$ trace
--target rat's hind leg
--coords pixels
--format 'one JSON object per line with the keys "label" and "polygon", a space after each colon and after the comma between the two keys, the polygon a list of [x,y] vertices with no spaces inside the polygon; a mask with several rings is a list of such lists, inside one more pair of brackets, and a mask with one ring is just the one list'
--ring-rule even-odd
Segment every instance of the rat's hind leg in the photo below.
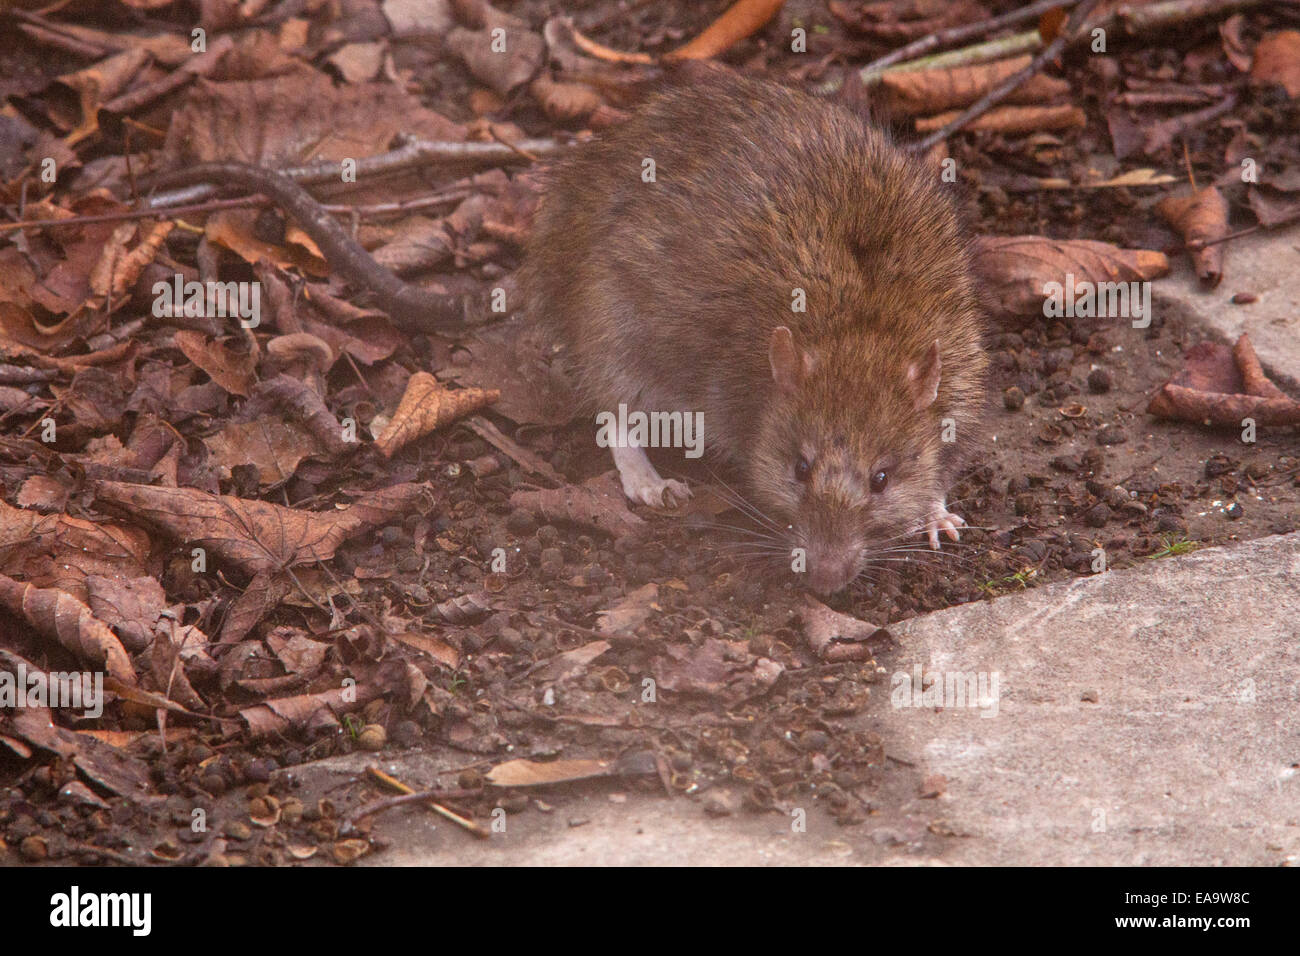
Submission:
{"label": "rat's hind leg", "polygon": [[692,494],[687,486],[679,481],[662,479],[648,458],[643,447],[611,447],[615,465],[619,473],[624,492],[629,499],[655,507],[674,507],[690,498]]}
{"label": "rat's hind leg", "polygon": [[927,517],[925,529],[931,548],[937,551],[940,547],[939,534],[941,530],[954,542],[959,541],[959,533],[958,529],[967,523],[960,516],[948,512],[946,504],[946,498],[940,498]]}

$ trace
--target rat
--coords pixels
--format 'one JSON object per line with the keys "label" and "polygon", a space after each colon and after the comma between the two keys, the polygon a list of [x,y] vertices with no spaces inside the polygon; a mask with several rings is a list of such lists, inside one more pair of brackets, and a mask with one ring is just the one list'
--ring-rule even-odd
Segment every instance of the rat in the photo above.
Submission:
{"label": "rat", "polygon": [[[751,507],[796,561],[803,556],[807,587],[824,596],[842,589],[884,552],[913,550],[906,540],[923,532],[936,550],[941,532],[955,542],[965,521],[947,509],[946,492],[978,429],[987,359],[982,343],[983,323],[971,274],[969,240],[937,166],[896,146],[885,131],[841,106],[771,82],[712,66],[667,80],[631,117],[552,165],[543,175],[544,191],[519,277],[527,308],[548,327],[568,355],[589,410],[702,415],[703,454],[736,471]],[[677,507],[691,495],[687,484],[661,477],[642,447],[617,447],[611,453],[627,498],[647,505]]]}

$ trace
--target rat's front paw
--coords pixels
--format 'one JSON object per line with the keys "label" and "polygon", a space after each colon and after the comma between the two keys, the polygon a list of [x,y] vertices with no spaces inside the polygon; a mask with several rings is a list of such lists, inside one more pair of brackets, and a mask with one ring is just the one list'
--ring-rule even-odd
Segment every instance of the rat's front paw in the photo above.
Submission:
{"label": "rat's front paw", "polygon": [[940,547],[939,534],[943,532],[954,542],[959,540],[959,528],[965,526],[966,522],[959,516],[948,511],[944,501],[940,500],[927,518],[926,532],[931,548],[937,551]]}
{"label": "rat's front paw", "polygon": [[692,497],[692,493],[682,481],[662,479],[641,448],[635,447],[628,448],[616,447],[612,449],[614,462],[618,471],[624,493],[629,500],[658,508],[675,508]]}
{"label": "rat's front paw", "polygon": [[622,483],[625,495],[631,500],[658,508],[675,508],[684,503],[692,497],[692,492],[683,482],[662,478],[657,475],[653,477],[640,477],[631,481],[624,475]]}

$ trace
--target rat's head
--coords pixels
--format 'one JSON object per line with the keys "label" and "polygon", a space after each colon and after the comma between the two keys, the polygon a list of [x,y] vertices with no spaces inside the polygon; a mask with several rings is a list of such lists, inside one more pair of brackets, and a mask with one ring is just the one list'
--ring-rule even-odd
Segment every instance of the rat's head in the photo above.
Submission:
{"label": "rat's head", "polygon": [[915,355],[891,355],[853,336],[815,351],[801,346],[784,325],[772,333],[769,352],[774,397],[767,403],[750,463],[749,484],[759,507],[788,530],[790,547],[803,549],[807,586],[821,594],[831,594],[851,583],[880,549],[913,545],[929,511],[942,497],[939,460],[941,428],[935,406],[942,368],[938,341],[918,348]]}

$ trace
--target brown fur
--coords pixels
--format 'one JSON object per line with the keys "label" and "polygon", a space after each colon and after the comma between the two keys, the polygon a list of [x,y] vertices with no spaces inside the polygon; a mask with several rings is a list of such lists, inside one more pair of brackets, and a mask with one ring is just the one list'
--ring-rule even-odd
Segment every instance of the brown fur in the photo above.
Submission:
{"label": "brown fur", "polygon": [[[584,393],[595,410],[703,411],[705,451],[734,465],[755,502],[790,530],[790,544],[809,548],[809,561],[840,563],[849,577],[862,568],[861,551],[922,524],[929,507],[943,496],[959,456],[956,447],[940,440],[940,420],[955,419],[958,445],[974,437],[986,362],[968,264],[967,240],[936,169],[894,147],[882,132],[834,105],[785,88],[710,69],[668,86],[627,121],[552,169],[521,277],[529,306],[569,350]],[[788,326],[800,355],[809,357],[796,388],[783,391],[774,379],[770,356],[772,332]],[[942,365],[936,401],[918,412],[909,367],[924,371],[927,350],[937,341]],[[809,483],[795,481],[794,464],[801,453],[815,462]],[[869,475],[884,466],[891,474],[882,494],[869,493]],[[791,312],[793,288],[807,292],[806,313]],[[641,181],[642,159],[655,160],[657,182]]]}

